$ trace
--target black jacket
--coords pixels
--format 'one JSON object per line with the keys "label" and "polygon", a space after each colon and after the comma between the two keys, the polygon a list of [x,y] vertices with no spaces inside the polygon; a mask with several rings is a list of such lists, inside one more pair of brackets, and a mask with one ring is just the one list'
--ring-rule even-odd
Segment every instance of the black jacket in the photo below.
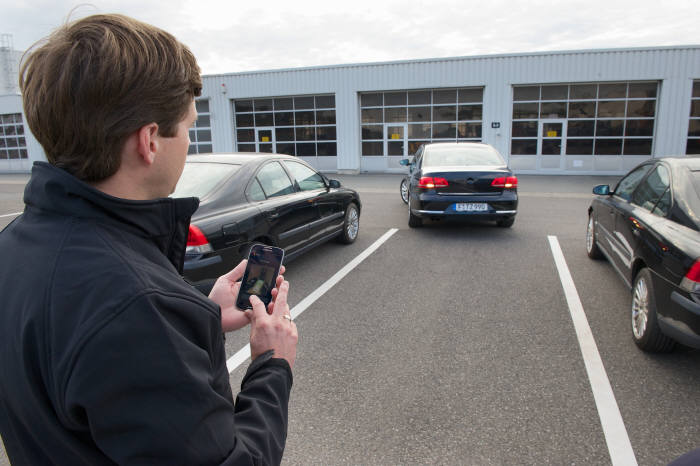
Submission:
{"label": "black jacket", "polygon": [[286,440],[288,400],[293,380],[288,363],[267,353],[251,363],[234,406],[227,368],[219,307],[193,289],[180,277],[190,217],[199,204],[196,198],[129,201],[108,196],[50,164],[37,162],[25,191],[25,211],[0,234],[0,430],[12,464],[63,464],[67,465],[130,464],[279,464]]}

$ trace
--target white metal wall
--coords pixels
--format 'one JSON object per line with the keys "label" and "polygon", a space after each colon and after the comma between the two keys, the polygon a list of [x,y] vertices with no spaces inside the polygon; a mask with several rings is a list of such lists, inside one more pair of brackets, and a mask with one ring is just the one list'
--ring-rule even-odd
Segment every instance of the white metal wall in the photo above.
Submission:
{"label": "white metal wall", "polygon": [[[358,96],[359,92],[480,86],[484,87],[483,141],[492,144],[507,157],[509,156],[513,85],[651,80],[660,82],[653,153],[655,157],[683,154],[687,137],[692,80],[700,78],[700,46],[682,46],[638,49],[578,51],[471,57],[280,70],[205,76],[203,93],[211,99],[214,152],[234,151],[231,99],[331,93],[336,94],[336,117],[338,149],[337,170],[359,171],[361,167],[360,132]],[[577,171],[577,173],[623,173],[640,161],[639,157],[620,156],[602,166]],[[500,122],[500,129],[491,128],[491,122]]]}

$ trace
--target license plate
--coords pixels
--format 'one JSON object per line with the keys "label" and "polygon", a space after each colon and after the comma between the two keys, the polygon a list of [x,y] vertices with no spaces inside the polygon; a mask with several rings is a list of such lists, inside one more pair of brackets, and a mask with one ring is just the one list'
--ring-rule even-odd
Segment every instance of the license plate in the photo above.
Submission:
{"label": "license plate", "polygon": [[484,203],[455,203],[455,210],[459,212],[482,212],[488,210],[488,204]]}

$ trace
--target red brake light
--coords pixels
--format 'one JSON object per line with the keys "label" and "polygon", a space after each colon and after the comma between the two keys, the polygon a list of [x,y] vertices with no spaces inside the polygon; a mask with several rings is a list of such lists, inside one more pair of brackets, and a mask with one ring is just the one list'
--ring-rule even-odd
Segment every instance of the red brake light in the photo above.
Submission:
{"label": "red brake light", "polygon": [[208,244],[208,240],[201,230],[196,226],[191,224],[189,227],[188,237],[187,242],[187,246],[202,246]]}
{"label": "red brake light", "polygon": [[685,278],[691,281],[698,283],[700,283],[700,260],[697,260],[691,267],[688,271],[685,276]]}
{"label": "red brake light", "polygon": [[448,182],[445,178],[439,177],[421,177],[418,186],[419,188],[430,189],[437,187],[448,187]]}
{"label": "red brake light", "polygon": [[509,176],[507,177],[498,177],[493,179],[492,183],[492,187],[511,188],[517,188],[518,184],[517,176]]}

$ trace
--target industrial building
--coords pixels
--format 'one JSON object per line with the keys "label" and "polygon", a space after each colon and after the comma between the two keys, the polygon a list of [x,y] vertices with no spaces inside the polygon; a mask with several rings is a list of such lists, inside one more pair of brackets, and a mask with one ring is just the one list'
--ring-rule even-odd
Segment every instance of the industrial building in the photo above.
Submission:
{"label": "industrial building", "polygon": [[[651,157],[700,155],[700,46],[662,47],[548,52],[413,60],[260,71],[203,76],[203,94],[197,101],[199,119],[190,134],[190,153],[246,151],[277,152],[298,156],[322,171],[345,173],[376,172],[404,172],[398,161],[412,154],[422,143],[434,141],[483,141],[499,149],[516,174],[622,174],[638,163]],[[32,161],[45,159],[43,153],[25,125],[19,96],[16,90],[2,94],[7,87],[0,87],[0,171],[28,171]]]}

